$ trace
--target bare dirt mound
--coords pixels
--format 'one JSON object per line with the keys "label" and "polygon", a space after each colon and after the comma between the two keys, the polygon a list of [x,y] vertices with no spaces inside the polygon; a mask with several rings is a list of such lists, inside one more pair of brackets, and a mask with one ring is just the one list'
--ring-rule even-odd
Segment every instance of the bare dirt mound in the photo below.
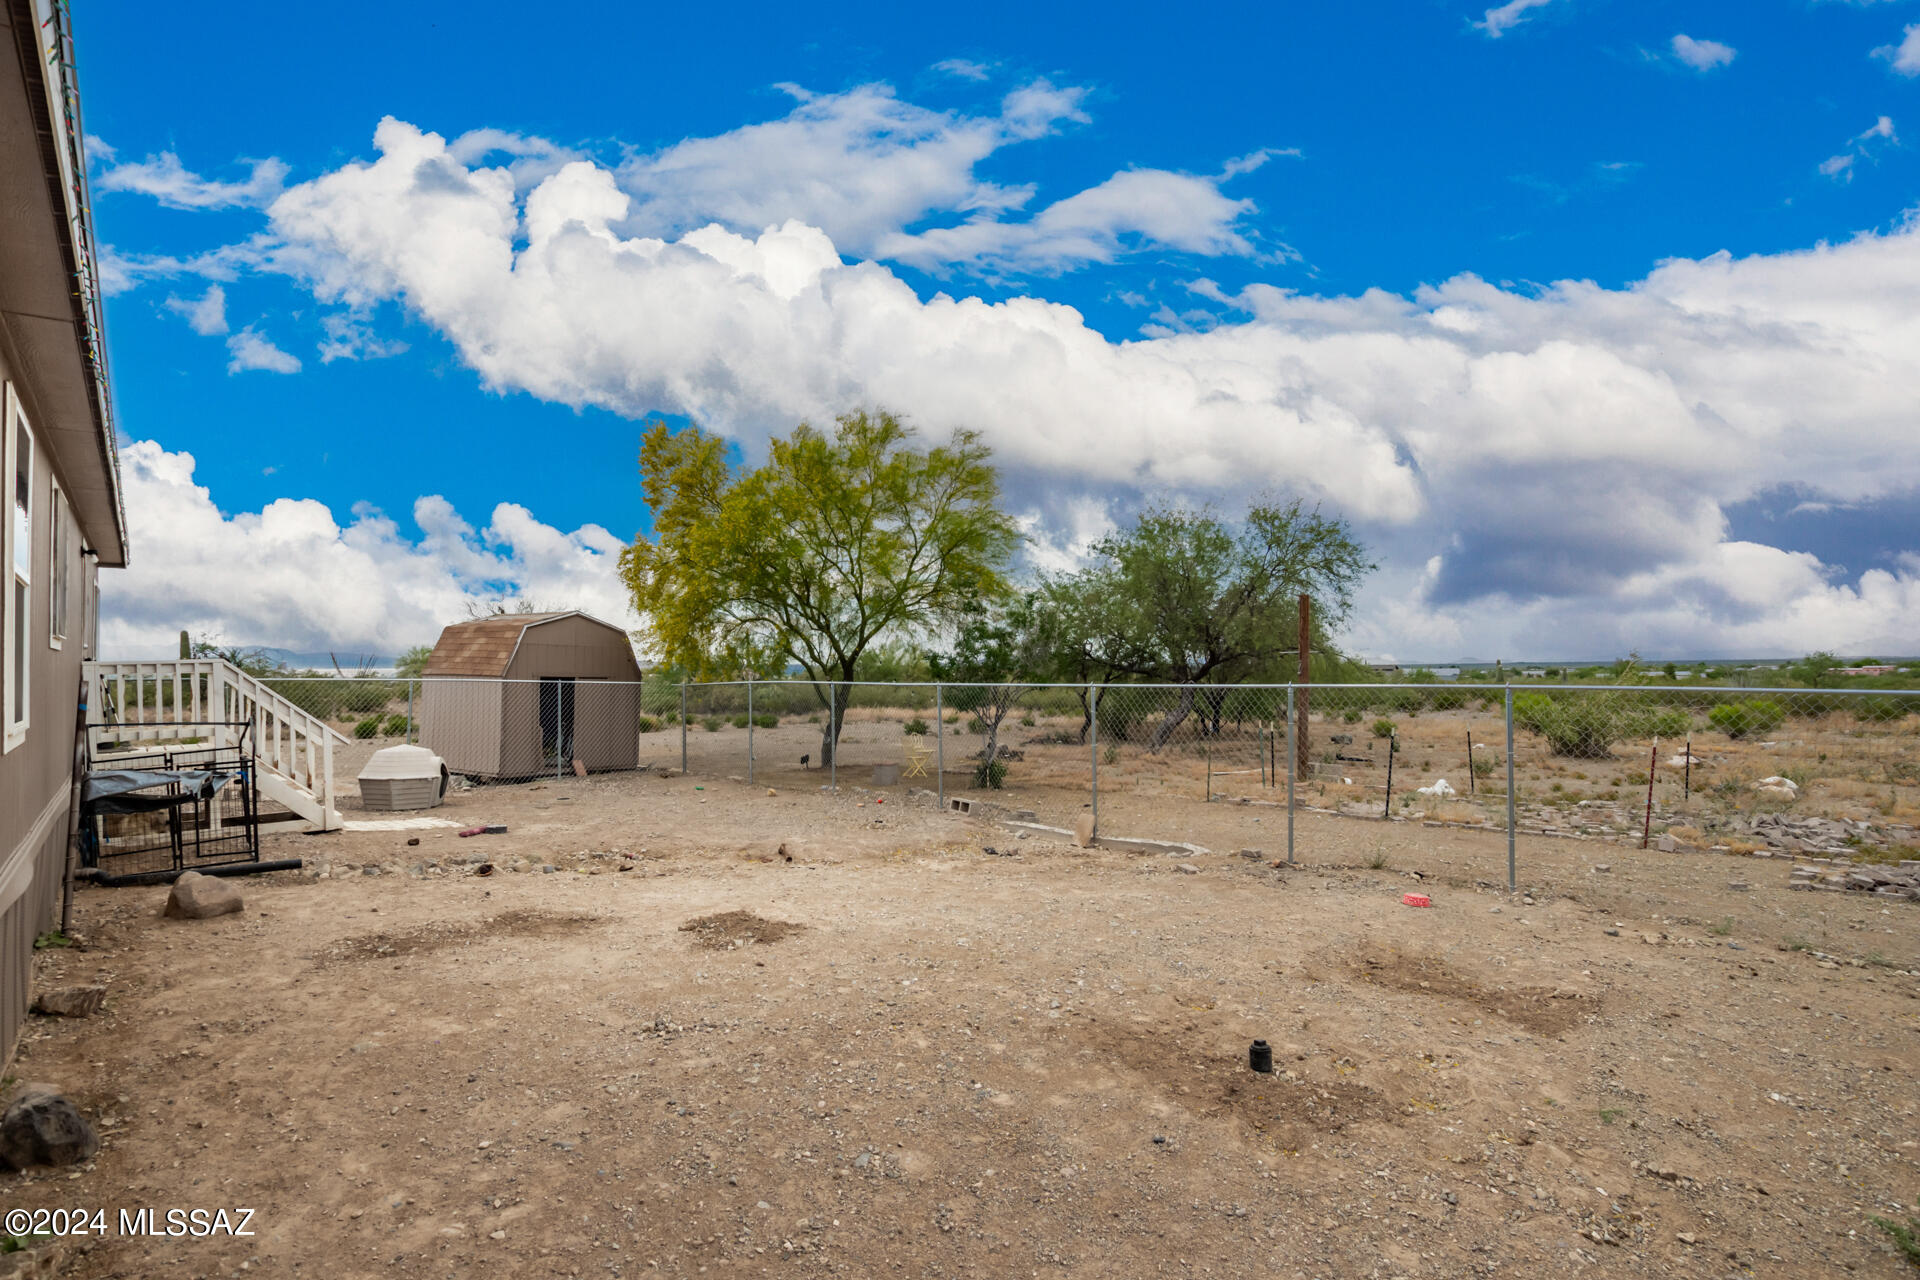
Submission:
{"label": "bare dirt mound", "polygon": [[1251,1071],[1244,1046],[1231,1052],[1190,1022],[1178,1033],[1148,1026],[1090,1022],[1074,1032],[1081,1050],[1145,1078],[1163,1097],[1201,1116],[1231,1116],[1285,1150],[1302,1150],[1320,1136],[1338,1134],[1358,1123],[1395,1120],[1396,1110],[1381,1093],[1358,1082],[1337,1078],[1311,1078],[1294,1063],[1271,1075]]}
{"label": "bare dirt mound", "polygon": [[1494,1016],[1540,1035],[1558,1035],[1581,1023],[1599,1007],[1594,999],[1572,992],[1549,987],[1488,985],[1455,971],[1436,958],[1395,954],[1362,956],[1353,969],[1359,979],[1371,984],[1414,994],[1464,1002]]}
{"label": "bare dirt mound", "polygon": [[679,931],[692,933],[697,946],[711,950],[728,950],[756,943],[772,943],[805,930],[805,925],[762,918],[749,911],[737,910],[694,918],[681,925]]}
{"label": "bare dirt mound", "polygon": [[372,933],[341,939],[322,951],[317,958],[323,964],[423,955],[450,947],[508,937],[537,937],[570,934],[601,921],[601,917],[512,910],[482,921],[460,922],[439,922],[396,931]]}

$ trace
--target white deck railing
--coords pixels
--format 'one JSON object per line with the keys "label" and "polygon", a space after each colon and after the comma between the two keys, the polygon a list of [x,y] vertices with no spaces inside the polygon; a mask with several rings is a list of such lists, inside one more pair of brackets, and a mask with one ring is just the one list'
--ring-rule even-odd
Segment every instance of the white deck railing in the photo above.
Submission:
{"label": "white deck railing", "polygon": [[312,823],[317,830],[334,830],[341,825],[334,792],[334,748],[347,742],[342,734],[263,683],[223,659],[178,659],[174,660],[118,662],[99,660],[87,662],[89,748],[96,759],[115,752],[102,752],[102,744],[119,744],[120,753],[135,745],[182,741],[183,736],[208,738],[215,746],[234,747],[237,733],[227,724],[251,723],[261,792]]}

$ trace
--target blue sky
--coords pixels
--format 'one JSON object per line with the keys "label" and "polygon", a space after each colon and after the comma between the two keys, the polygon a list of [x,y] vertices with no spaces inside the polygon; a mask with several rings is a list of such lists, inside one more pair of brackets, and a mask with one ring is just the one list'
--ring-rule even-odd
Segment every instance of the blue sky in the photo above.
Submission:
{"label": "blue sky", "polygon": [[[1349,640],[1381,657],[1920,648],[1919,422],[1920,153],[1920,1],[1667,5],[1610,0],[1526,0],[1500,5],[1435,3],[1137,10],[972,6],[963,22],[876,6],[638,9],[577,4],[534,28],[523,5],[404,6],[373,27],[314,5],[211,9],[182,25],[146,5],[81,6],[76,16],[99,236],[120,271],[107,319],[137,537],[135,568],[106,587],[109,645],[151,647],[184,625],[238,642],[379,649],[427,639],[472,599],[518,596],[618,613],[611,550],[645,524],[633,459],[643,417],[693,415],[755,456],[769,434],[856,403],[887,404],[936,434],[967,424],[994,442],[1041,568],[1060,567],[1145,500],[1211,503],[1231,513],[1259,491],[1304,493],[1351,517],[1382,558]],[[234,562],[259,566],[254,590],[233,590]]]}

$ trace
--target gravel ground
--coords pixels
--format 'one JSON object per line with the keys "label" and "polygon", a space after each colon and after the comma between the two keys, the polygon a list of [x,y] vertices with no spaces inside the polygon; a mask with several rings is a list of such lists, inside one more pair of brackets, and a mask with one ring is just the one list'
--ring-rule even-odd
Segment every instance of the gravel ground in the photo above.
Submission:
{"label": "gravel ground", "polygon": [[[9,1073],[62,1086],[103,1129],[103,1151],[83,1170],[7,1176],[8,1206],[254,1208],[252,1239],[100,1239],[67,1245],[71,1276],[1301,1276],[1906,1274],[1868,1216],[1914,1212],[1920,964],[1912,905],[1785,889],[1789,861],[1638,852],[1607,844],[1522,838],[1522,895],[1506,894],[1504,834],[1301,815],[1297,867],[1285,867],[1282,811],[1102,796],[1106,831],[1192,841],[1214,851],[1185,859],[1094,850],[888,795],[641,774],[458,792],[438,816],[508,824],[507,835],[462,839],[449,830],[271,837],[264,856],[308,858],[309,871],[242,880],[246,913],[196,923],[160,919],[165,889],[82,889],[74,913],[84,946],[38,955],[38,983],[105,982],[107,1011],[89,1020],[36,1019]],[[1272,1043],[1275,1075],[1247,1069],[1253,1039]]]}

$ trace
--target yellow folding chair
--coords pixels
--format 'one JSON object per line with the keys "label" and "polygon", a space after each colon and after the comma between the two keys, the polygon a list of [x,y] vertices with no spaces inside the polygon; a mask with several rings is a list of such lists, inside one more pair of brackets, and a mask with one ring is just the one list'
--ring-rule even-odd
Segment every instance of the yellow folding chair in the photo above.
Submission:
{"label": "yellow folding chair", "polygon": [[906,777],[925,778],[929,776],[927,772],[927,763],[931,756],[931,751],[923,745],[916,744],[908,751]]}

